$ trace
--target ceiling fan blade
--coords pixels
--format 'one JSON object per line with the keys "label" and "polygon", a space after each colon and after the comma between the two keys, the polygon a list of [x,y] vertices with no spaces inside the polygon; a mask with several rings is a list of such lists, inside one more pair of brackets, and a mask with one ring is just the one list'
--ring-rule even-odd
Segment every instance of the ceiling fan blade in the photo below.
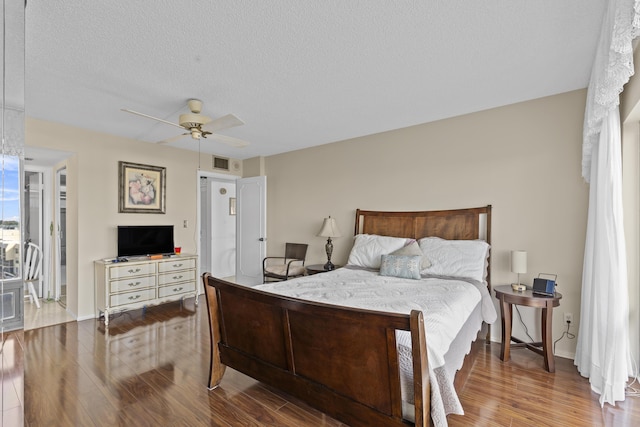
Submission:
{"label": "ceiling fan blade", "polygon": [[158,144],[162,145],[177,141],[183,138],[188,135],[191,135],[190,131],[167,139],[156,142]]}
{"label": "ceiling fan blade", "polygon": [[250,143],[246,141],[240,139],[227,136],[218,134],[212,134],[204,134],[203,136],[208,139],[212,139],[235,147],[241,148],[249,145]]}
{"label": "ceiling fan blade", "polygon": [[229,114],[213,120],[206,124],[202,126],[202,130],[213,132],[234,127],[239,126],[244,124],[244,122],[236,116],[232,114]]}
{"label": "ceiling fan blade", "polygon": [[183,127],[176,123],[171,122],[163,119],[158,118],[142,113],[127,109],[121,109],[121,112],[122,111],[137,115],[151,119],[157,121],[164,123],[184,129]]}

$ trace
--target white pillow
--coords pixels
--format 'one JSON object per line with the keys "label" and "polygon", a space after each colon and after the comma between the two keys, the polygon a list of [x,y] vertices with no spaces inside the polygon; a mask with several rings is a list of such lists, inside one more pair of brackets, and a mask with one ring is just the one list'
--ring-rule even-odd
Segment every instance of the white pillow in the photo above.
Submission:
{"label": "white pillow", "polygon": [[419,245],[425,255],[431,263],[431,266],[421,271],[422,274],[467,278],[483,282],[486,278],[487,266],[490,245],[484,241],[480,240],[447,240],[436,237],[427,237],[419,240]]}
{"label": "white pillow", "polygon": [[349,265],[375,269],[380,269],[381,261],[381,256],[389,254],[403,247],[407,243],[408,239],[404,238],[364,234],[359,234],[354,237],[354,244],[350,253],[348,260]]}

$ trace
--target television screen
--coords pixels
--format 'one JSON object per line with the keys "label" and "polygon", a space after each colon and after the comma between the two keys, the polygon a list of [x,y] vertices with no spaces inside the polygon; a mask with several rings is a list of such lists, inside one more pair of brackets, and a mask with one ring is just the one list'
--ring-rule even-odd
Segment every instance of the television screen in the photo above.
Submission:
{"label": "television screen", "polygon": [[117,240],[118,248],[118,257],[141,256],[161,254],[174,254],[174,234],[173,225],[154,225],[152,226],[118,226],[118,236]]}

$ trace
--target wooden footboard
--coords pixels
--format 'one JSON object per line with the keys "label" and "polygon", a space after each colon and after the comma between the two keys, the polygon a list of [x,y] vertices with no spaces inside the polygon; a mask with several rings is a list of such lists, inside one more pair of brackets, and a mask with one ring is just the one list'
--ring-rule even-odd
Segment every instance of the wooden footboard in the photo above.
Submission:
{"label": "wooden footboard", "polygon": [[396,314],[340,307],[279,296],[217,279],[205,273],[203,278],[211,328],[211,362],[208,388],[214,388],[220,383],[226,365],[294,396],[343,422],[352,426],[403,426],[399,365],[396,343],[396,330],[409,330],[412,336],[415,410],[416,426],[428,425],[430,418],[430,394],[425,336],[422,313],[416,309],[409,315]]}

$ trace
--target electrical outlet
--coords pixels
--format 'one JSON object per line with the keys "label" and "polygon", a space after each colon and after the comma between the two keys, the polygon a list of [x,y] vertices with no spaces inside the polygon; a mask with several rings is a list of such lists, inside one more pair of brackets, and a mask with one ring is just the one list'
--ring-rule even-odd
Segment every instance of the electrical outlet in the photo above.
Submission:
{"label": "electrical outlet", "polygon": [[565,323],[573,323],[573,314],[571,313],[564,313],[564,319]]}
{"label": "electrical outlet", "polygon": [[183,220],[183,228],[188,228],[188,220]]}

